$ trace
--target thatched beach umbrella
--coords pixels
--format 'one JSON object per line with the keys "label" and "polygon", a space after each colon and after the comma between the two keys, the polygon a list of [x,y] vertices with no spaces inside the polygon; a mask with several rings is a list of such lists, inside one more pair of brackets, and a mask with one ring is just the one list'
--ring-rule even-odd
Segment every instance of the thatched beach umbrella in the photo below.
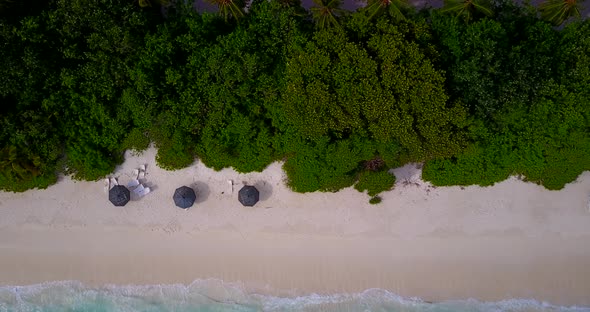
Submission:
{"label": "thatched beach umbrella", "polygon": [[189,187],[185,186],[183,186],[176,189],[174,195],[173,194],[173,199],[176,205],[177,206],[184,209],[191,207],[194,203],[196,199],[196,195],[193,189]]}
{"label": "thatched beach umbrella", "polygon": [[240,202],[243,206],[254,206],[259,200],[259,191],[253,186],[247,185],[241,188],[238,194],[238,198]]}
{"label": "thatched beach umbrella", "polygon": [[129,202],[130,198],[130,192],[125,186],[119,185],[115,186],[109,190],[109,200],[116,206],[123,206],[127,204]]}

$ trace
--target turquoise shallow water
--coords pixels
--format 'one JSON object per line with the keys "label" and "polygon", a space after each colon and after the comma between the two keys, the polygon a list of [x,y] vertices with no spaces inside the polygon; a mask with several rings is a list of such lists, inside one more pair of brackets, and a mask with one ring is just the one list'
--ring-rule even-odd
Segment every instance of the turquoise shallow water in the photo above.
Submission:
{"label": "turquoise shallow water", "polygon": [[590,307],[562,307],[532,300],[524,300],[516,299],[497,302],[481,302],[474,300],[464,300],[429,303],[416,299],[403,298],[384,290],[372,289],[357,294],[338,294],[326,296],[316,295],[288,298],[250,294],[237,285],[224,283],[217,280],[198,280],[189,285],[108,286],[98,288],[86,286],[78,282],[55,282],[26,286],[0,286],[0,311],[35,311],[42,312],[65,311],[115,311],[119,312],[134,311],[183,311],[206,312],[294,311],[325,311],[346,312],[350,311],[369,312],[486,312],[506,311],[521,312],[547,312],[552,311],[590,312]]}

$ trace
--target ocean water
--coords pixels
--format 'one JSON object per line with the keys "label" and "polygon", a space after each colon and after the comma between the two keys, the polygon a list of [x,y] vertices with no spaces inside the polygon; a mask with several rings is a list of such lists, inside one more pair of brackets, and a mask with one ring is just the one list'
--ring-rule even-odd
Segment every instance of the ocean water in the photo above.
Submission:
{"label": "ocean water", "polygon": [[514,312],[561,311],[590,312],[590,307],[561,307],[538,301],[517,299],[495,302],[481,302],[473,299],[430,303],[414,298],[404,298],[381,289],[371,289],[356,294],[315,295],[287,298],[247,293],[241,286],[216,280],[198,280],[189,285],[168,285],[122,286],[113,285],[96,288],[72,281],[54,282],[25,286],[0,286],[0,311],[52,312],[57,311],[81,311],[98,312],[115,311],[119,312],[136,311],[148,312],[153,311],[231,312],[278,311],[323,311],[346,312],[350,311],[369,312],[487,312],[505,311]]}

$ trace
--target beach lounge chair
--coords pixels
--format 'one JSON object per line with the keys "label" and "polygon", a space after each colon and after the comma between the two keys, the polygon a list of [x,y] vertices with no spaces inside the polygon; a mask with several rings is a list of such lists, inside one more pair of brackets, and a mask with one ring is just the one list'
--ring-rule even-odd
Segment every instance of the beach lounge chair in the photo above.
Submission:
{"label": "beach lounge chair", "polygon": [[144,186],[141,184],[140,184],[132,191],[135,193],[139,195],[139,192],[142,192],[144,190]]}
{"label": "beach lounge chair", "polygon": [[108,178],[104,180],[104,191],[107,192],[110,190],[110,178],[109,180]]}
{"label": "beach lounge chair", "polygon": [[141,165],[139,168],[138,179],[142,179],[145,178],[146,174],[146,165]]}
{"label": "beach lounge chair", "polygon": [[110,183],[111,187],[118,185],[118,181],[116,177],[115,179],[114,177],[110,179]]}
{"label": "beach lounge chair", "polygon": [[146,195],[151,192],[150,188],[148,187],[146,187],[141,190],[142,191],[137,192],[137,195],[139,195],[139,197],[142,197]]}
{"label": "beach lounge chair", "polygon": [[134,188],[140,185],[140,184],[139,180],[135,179],[137,180],[132,180],[127,184],[128,188]]}
{"label": "beach lounge chair", "polygon": [[233,194],[234,184],[233,180],[227,180],[227,181],[230,186],[229,188],[230,194]]}

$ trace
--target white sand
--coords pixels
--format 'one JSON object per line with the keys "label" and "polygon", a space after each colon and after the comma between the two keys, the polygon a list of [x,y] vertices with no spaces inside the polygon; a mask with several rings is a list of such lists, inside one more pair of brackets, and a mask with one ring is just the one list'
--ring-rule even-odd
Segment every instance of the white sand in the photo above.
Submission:
{"label": "white sand", "polygon": [[[420,170],[411,165],[394,170],[399,182],[395,189],[383,194],[383,204],[368,205],[368,196],[349,188],[336,193],[296,194],[285,187],[280,163],[273,164],[262,173],[238,174],[234,170],[213,171],[198,163],[184,170],[168,172],[155,166],[155,149],[149,149],[143,155],[131,157],[113,174],[124,185],[134,177],[133,171],[143,164],[148,165],[144,181],[153,192],[122,207],[110,205],[102,182],[78,182],[65,178],[46,190],[34,190],[19,194],[0,192],[0,285],[20,285],[56,280],[78,280],[96,285],[108,283],[125,284],[186,283],[203,278],[219,278],[229,282],[240,281],[253,291],[287,295],[310,293],[358,292],[368,288],[384,288],[401,295],[432,300],[475,298],[485,300],[530,298],[568,305],[590,305],[590,173],[586,172],[562,191],[548,191],[539,186],[512,178],[492,187],[456,187],[434,188],[420,180]],[[195,206],[185,211],[175,207],[171,198],[175,188],[182,185],[194,186],[199,197]],[[237,192],[244,183],[255,184],[261,192],[261,201],[254,207],[242,207],[237,200]],[[234,180],[233,193],[228,180]]]}

